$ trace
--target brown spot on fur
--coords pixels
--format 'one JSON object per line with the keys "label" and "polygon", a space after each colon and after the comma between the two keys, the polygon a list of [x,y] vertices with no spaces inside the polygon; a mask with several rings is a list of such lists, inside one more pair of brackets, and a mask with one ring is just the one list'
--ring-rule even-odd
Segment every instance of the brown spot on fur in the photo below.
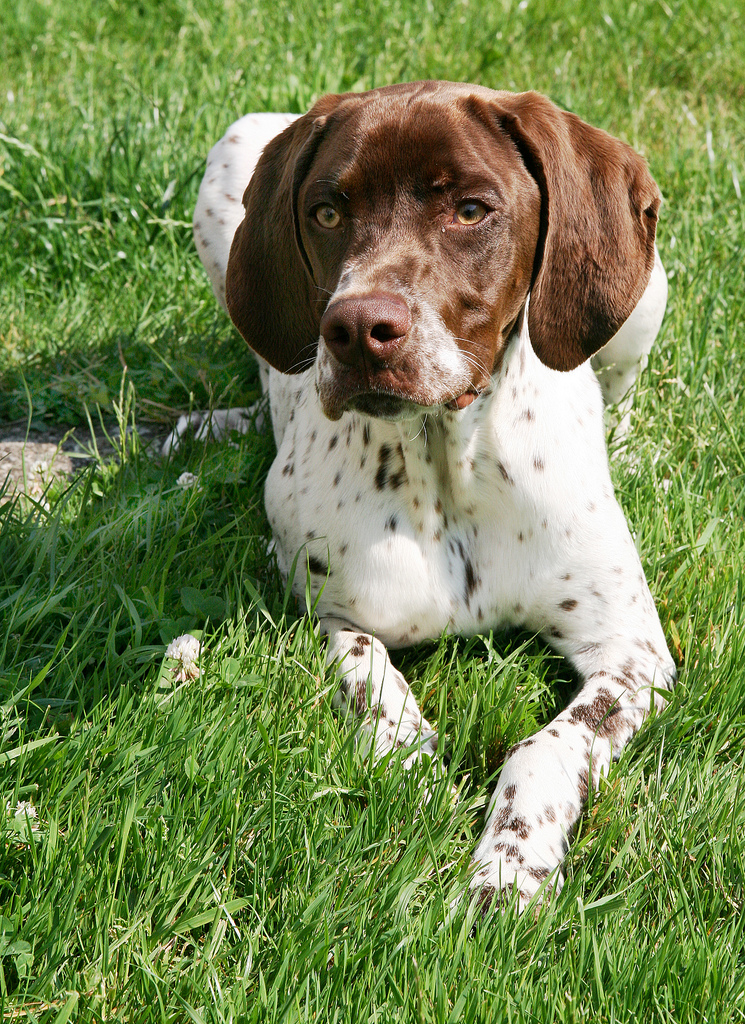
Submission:
{"label": "brown spot on fur", "polygon": [[360,634],[355,637],[354,645],[350,649],[350,653],[355,657],[362,657],[364,654],[366,649],[370,644],[370,638],[363,634]]}
{"label": "brown spot on fur", "polygon": [[570,715],[571,721],[575,723],[583,722],[593,733],[603,737],[612,736],[617,732],[620,722],[618,718],[621,712],[618,702],[606,688],[600,688],[597,693],[592,703],[578,704],[571,708]]}
{"label": "brown spot on fur", "polygon": [[367,708],[367,686],[365,680],[358,680],[356,685],[355,696],[355,702],[356,712],[358,716],[362,716]]}
{"label": "brown spot on fur", "polygon": [[522,890],[516,888],[514,881],[499,890],[489,883],[485,883],[477,890],[476,902],[482,919],[486,917],[493,905],[496,909],[506,909],[512,904],[516,894],[522,903],[527,903],[529,899],[528,895]]}
{"label": "brown spot on fur", "polygon": [[532,829],[525,820],[519,816],[515,816],[506,824],[506,830],[515,832],[519,838],[524,840],[528,838]]}
{"label": "brown spot on fur", "polygon": [[390,446],[384,444],[379,448],[378,459],[379,463],[375,478],[375,483],[378,490],[384,490],[387,484],[388,472],[388,466],[391,454]]}
{"label": "brown spot on fur", "polygon": [[386,486],[395,491],[409,480],[406,473],[402,444],[398,443],[395,451],[387,444],[381,444],[378,454],[378,467],[375,477],[375,483],[378,490],[385,490]]}
{"label": "brown spot on fur", "polygon": [[578,791],[580,800],[583,805],[586,802],[589,790],[589,778],[587,769],[584,769],[578,773]]}
{"label": "brown spot on fur", "polygon": [[466,604],[468,605],[472,596],[480,581],[476,575],[470,558],[466,558],[464,565],[465,577],[465,596]]}
{"label": "brown spot on fur", "polygon": [[511,812],[511,807],[501,808],[494,818],[492,828],[495,835],[497,835],[502,832],[505,828]]}
{"label": "brown spot on fur", "polygon": [[508,758],[514,755],[520,750],[525,747],[532,745],[535,741],[531,738],[527,738],[517,743],[510,748],[507,754]]}
{"label": "brown spot on fur", "polygon": [[480,913],[482,918],[486,916],[490,909],[495,899],[498,899],[496,887],[488,883],[481,886],[478,890],[476,898],[476,904]]}

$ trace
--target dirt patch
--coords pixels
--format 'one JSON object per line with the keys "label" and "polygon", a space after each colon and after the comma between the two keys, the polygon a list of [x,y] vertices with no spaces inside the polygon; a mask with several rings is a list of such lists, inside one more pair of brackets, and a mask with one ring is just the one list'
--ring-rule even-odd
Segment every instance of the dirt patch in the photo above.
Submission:
{"label": "dirt patch", "polygon": [[[93,440],[89,426],[72,428],[62,425],[52,425],[39,428],[30,427],[24,422],[0,424],[0,488],[5,484],[4,498],[11,497],[17,490],[39,501],[52,481],[61,477],[71,477],[91,460],[96,449],[104,457],[113,453],[119,430],[114,426],[96,430]],[[163,426],[152,429],[140,424],[137,429],[145,445],[156,447],[160,436],[164,436]]]}

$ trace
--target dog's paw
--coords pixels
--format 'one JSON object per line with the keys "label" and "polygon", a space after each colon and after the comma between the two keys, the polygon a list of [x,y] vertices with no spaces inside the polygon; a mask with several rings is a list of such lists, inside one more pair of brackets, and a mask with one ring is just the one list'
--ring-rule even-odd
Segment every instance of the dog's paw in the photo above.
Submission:
{"label": "dog's paw", "polygon": [[504,909],[514,907],[520,914],[531,904],[536,910],[549,898],[560,891],[563,885],[563,876],[558,866],[552,870],[542,866],[531,866],[528,858],[512,845],[496,843],[503,848],[494,850],[494,854],[488,863],[478,862],[476,870],[469,883],[469,894],[483,917],[494,906]]}
{"label": "dog's paw", "polygon": [[406,769],[411,769],[425,760],[436,760],[438,736],[425,719],[412,721],[404,716],[398,719],[391,718],[383,719],[373,712],[368,714],[356,723],[356,739],[357,749],[363,757],[372,756],[373,761],[378,761],[395,752],[400,752],[402,756],[402,766]]}
{"label": "dog's paw", "polygon": [[261,415],[253,406],[249,408],[236,408],[217,410],[210,412],[196,412],[181,416],[175,428],[162,445],[162,454],[166,456],[177,450],[187,432],[192,431],[196,440],[204,442],[222,440],[233,432],[246,434],[253,425],[258,430],[262,428]]}

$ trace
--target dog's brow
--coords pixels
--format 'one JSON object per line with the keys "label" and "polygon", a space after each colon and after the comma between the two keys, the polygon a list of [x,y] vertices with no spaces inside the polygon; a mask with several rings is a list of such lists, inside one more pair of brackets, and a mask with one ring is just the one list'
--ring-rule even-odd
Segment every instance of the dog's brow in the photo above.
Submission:
{"label": "dog's brow", "polygon": [[333,191],[342,197],[348,200],[350,195],[343,189],[339,180],[330,178],[316,178],[311,184],[311,189],[316,186],[330,186]]}

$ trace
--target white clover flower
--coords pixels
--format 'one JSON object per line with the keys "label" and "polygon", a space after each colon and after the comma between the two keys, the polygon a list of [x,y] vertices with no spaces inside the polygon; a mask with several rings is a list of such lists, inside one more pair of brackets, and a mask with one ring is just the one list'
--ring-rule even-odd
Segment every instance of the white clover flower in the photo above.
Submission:
{"label": "white clover flower", "polygon": [[33,482],[26,490],[26,495],[34,501],[46,511],[49,512],[51,507],[49,501],[44,497],[45,489],[42,483],[38,482]]}
{"label": "white clover flower", "polygon": [[187,633],[178,637],[171,642],[166,651],[166,657],[174,660],[178,664],[172,669],[174,681],[181,682],[197,678],[199,674],[198,661],[201,651],[200,641],[192,635]]}
{"label": "white clover flower", "polygon": [[185,490],[194,487],[198,490],[201,490],[198,476],[185,470],[179,477],[176,482],[178,486]]}
{"label": "white clover flower", "polygon": [[33,834],[38,834],[41,830],[41,826],[36,809],[29,801],[18,801],[15,807],[8,801],[6,805],[6,815],[11,821],[11,826],[17,837],[17,841],[27,844]]}
{"label": "white clover flower", "polygon": [[27,816],[31,819],[37,819],[38,815],[35,807],[29,801],[18,801],[14,811],[9,800],[6,804],[6,813],[10,816],[16,818],[24,818]]}

